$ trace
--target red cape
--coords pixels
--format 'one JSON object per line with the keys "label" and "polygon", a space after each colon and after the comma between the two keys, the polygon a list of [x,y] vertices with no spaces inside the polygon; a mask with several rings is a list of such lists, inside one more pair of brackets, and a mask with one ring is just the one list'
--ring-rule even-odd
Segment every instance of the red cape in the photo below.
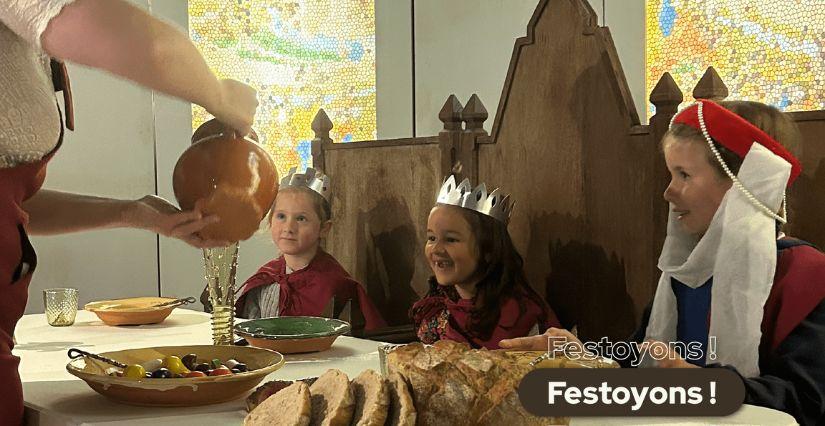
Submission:
{"label": "red cape", "polygon": [[283,256],[273,260],[264,265],[244,283],[240,289],[235,311],[240,312],[245,301],[246,294],[255,288],[276,283],[280,285],[279,300],[279,312],[281,316],[320,316],[333,297],[340,301],[357,299],[365,320],[365,329],[369,330],[386,327],[386,323],[360,284],[352,278],[332,256],[320,249],[315,257],[306,268],[286,274],[286,264]]}
{"label": "red cape", "polygon": [[825,298],[825,254],[808,245],[797,245],[792,247],[781,250],[777,262],[774,284],[764,307],[764,314],[762,322],[762,350],[774,351],[778,346]]}

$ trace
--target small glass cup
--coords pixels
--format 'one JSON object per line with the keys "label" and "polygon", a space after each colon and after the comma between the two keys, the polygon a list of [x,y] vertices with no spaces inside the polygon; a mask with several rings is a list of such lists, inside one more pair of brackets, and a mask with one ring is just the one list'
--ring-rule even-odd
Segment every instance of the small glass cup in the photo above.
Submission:
{"label": "small glass cup", "polygon": [[402,346],[405,346],[402,344],[379,343],[378,347],[379,365],[381,375],[386,377],[389,373],[388,358],[389,353]]}
{"label": "small glass cup", "polygon": [[49,325],[54,326],[69,326],[73,324],[77,313],[78,301],[78,290],[73,288],[54,288],[44,290],[43,293],[46,318]]}

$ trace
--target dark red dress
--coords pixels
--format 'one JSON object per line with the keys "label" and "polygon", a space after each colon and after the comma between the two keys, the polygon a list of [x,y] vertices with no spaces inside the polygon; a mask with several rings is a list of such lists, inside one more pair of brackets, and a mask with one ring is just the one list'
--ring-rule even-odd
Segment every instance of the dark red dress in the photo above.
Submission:
{"label": "dark red dress", "polygon": [[36,255],[28,239],[26,231],[28,216],[21,204],[36,193],[40,188],[45,178],[47,164],[58,147],[38,162],[25,164],[10,168],[0,169],[0,283],[4,288],[0,303],[0,395],[0,424],[21,424],[23,414],[23,403],[22,386],[18,372],[19,358],[12,354],[14,330],[18,321],[24,313],[27,301],[29,283],[37,263]]}
{"label": "dark red dress", "polygon": [[543,309],[539,304],[520,292],[517,297],[508,297],[501,302],[501,311],[498,323],[489,338],[485,340],[473,336],[467,331],[473,304],[473,299],[452,299],[446,295],[429,295],[415,303],[411,310],[419,339],[424,343],[430,344],[443,339],[466,343],[473,348],[499,349],[499,342],[504,339],[527,336],[534,327],[538,326],[539,333],[551,327],[561,327],[560,323],[550,308]]}

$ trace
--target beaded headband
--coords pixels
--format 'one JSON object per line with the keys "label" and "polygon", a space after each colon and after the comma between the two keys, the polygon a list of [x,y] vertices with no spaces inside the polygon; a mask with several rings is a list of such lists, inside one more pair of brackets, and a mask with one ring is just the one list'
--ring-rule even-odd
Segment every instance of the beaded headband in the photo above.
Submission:
{"label": "beaded headband", "polygon": [[758,143],[785,160],[791,165],[791,171],[787,185],[791,184],[801,172],[801,166],[798,159],[794,156],[783,146],[764,132],[743,118],[712,101],[702,99],[694,102],[676,114],[671,120],[670,129],[675,124],[684,124],[699,130],[704,137],[711,151],[735,187],[744,194],[751,203],[766,214],[783,223],[787,223],[787,210],[785,196],[783,196],[781,217],[759,200],[747,189],[730,169],[714,144],[714,140],[733,152],[741,158],[745,157],[754,143]]}

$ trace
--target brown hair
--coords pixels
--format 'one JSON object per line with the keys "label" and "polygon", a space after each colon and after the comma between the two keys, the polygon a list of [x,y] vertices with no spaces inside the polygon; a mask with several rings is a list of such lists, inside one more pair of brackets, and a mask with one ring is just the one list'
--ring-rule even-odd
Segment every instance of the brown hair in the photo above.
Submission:
{"label": "brown hair", "polygon": [[[801,135],[796,124],[789,115],[782,112],[775,107],[758,102],[748,101],[721,101],[719,105],[740,116],[760,129],[782,145],[793,155],[799,158],[801,149]],[[704,145],[709,163],[714,166],[720,177],[727,179],[727,175],[707,145],[703,135],[699,130],[685,124],[677,123],[666,133],[662,140],[662,148],[665,148],[665,141],[668,136],[699,142]],[[715,146],[730,169],[732,173],[737,174],[743,161],[738,155],[721,145],[716,140],[712,140]]]}
{"label": "brown hair", "polygon": [[[321,195],[307,187],[294,186],[292,187],[285,187],[279,190],[278,195],[287,192],[299,192],[307,194],[310,196],[315,211],[320,220],[322,227],[323,224],[332,219],[332,215],[330,203]],[[268,222],[271,226],[271,222],[274,211],[275,202],[272,206],[268,215]]]}
{"label": "brown hair", "polygon": [[[491,217],[465,208],[453,207],[458,209],[469,225],[475,237],[479,256],[478,265],[473,277],[480,278],[476,286],[476,293],[466,332],[470,337],[488,340],[500,321],[502,302],[508,297],[514,297],[518,302],[521,316],[526,312],[525,299],[531,300],[541,308],[543,322],[550,316],[550,308],[546,302],[529,284],[523,269],[523,260],[514,245],[505,224]],[[439,285],[434,277],[430,277],[427,296],[445,295],[456,299],[457,294],[454,288]],[[515,324],[501,324],[505,329]],[[413,311],[413,318],[417,317]]]}

